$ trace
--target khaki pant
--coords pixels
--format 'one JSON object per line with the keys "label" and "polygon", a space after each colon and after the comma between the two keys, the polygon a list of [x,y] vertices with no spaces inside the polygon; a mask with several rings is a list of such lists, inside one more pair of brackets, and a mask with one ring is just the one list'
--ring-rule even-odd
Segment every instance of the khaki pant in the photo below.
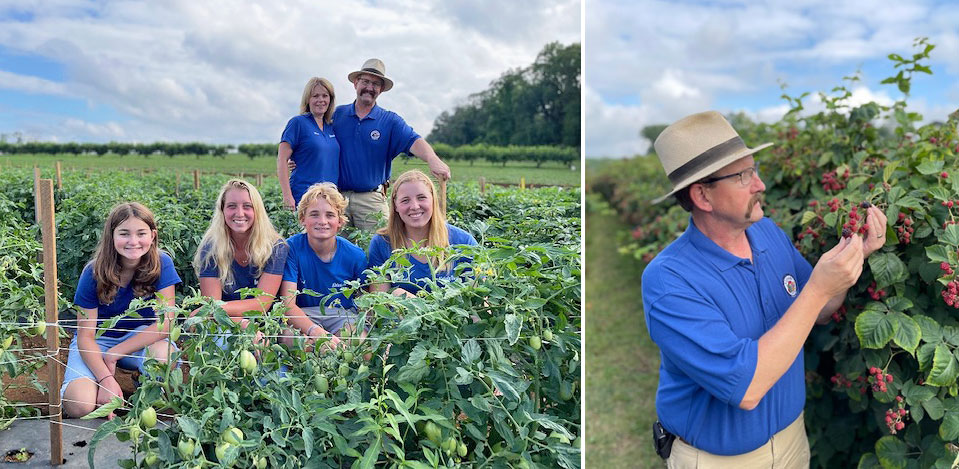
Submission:
{"label": "khaki pant", "polygon": [[766,444],[748,453],[732,456],[721,456],[697,449],[682,441],[678,438],[674,440],[670,456],[666,461],[668,469],[699,469],[722,468],[747,469],[757,468],[772,469],[789,469],[808,468],[810,461],[810,452],[804,424],[803,413],[797,419],[784,429],[772,436]]}
{"label": "khaki pant", "polygon": [[388,204],[386,198],[382,192],[377,191],[365,192],[345,191],[341,194],[347,198],[349,202],[346,210],[346,215],[349,220],[346,226],[353,226],[366,231],[374,231],[378,225],[381,218],[376,214],[382,214],[382,219],[384,223],[388,215]]}

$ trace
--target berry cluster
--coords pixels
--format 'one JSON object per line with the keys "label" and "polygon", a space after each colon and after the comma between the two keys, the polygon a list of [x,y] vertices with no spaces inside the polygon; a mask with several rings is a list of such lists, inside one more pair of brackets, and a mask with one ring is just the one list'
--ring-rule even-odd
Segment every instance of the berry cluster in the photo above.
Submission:
{"label": "berry cluster", "polygon": [[956,201],[950,200],[946,200],[948,201],[942,201],[941,204],[943,206],[951,209],[955,206],[959,206],[959,200],[954,200]]}
{"label": "berry cluster", "polygon": [[835,385],[840,388],[851,388],[854,383],[841,374],[837,373],[829,379]]}
{"label": "berry cluster", "polygon": [[836,212],[839,208],[840,203],[839,202],[838,198],[833,198],[827,202],[827,204],[830,210],[830,212]]}
{"label": "berry cluster", "polygon": [[900,244],[910,244],[913,231],[914,233],[913,221],[911,217],[907,217],[905,213],[900,212],[898,215],[897,225],[896,229],[898,234]]}
{"label": "berry cluster", "polygon": [[896,397],[897,406],[886,411],[885,422],[891,434],[895,434],[899,431],[902,431],[905,427],[904,418],[908,415],[909,411],[904,408],[905,404],[901,395]]}
{"label": "berry cluster", "polygon": [[867,292],[873,300],[878,301],[887,296],[887,292],[883,289],[876,289],[876,283],[874,280],[867,288]]}
{"label": "berry cluster", "polygon": [[844,189],[846,186],[844,181],[849,178],[849,171],[847,168],[841,178],[843,181],[838,180],[836,171],[832,171],[826,172],[822,175],[821,182],[823,189],[828,192],[835,192]]}
{"label": "berry cluster", "polygon": [[893,377],[891,374],[887,374],[877,367],[871,367],[869,370],[870,375],[869,381],[872,385],[873,392],[887,392],[887,383],[893,383]]}
{"label": "berry cluster", "polygon": [[959,309],[959,283],[955,279],[948,282],[945,289],[944,289],[941,294],[945,303],[949,306]]}
{"label": "berry cluster", "polygon": [[[852,207],[849,213],[849,220],[843,225],[842,236],[845,238],[850,238],[855,232],[861,235],[865,235],[868,232],[869,226],[864,219],[861,220],[858,210],[859,208],[868,209],[871,205],[868,201],[864,201],[860,204]],[[861,225],[858,223],[862,221]]]}
{"label": "berry cluster", "polygon": [[847,309],[845,305],[841,305],[831,316],[832,320],[837,323],[841,321],[846,317],[847,313]]}

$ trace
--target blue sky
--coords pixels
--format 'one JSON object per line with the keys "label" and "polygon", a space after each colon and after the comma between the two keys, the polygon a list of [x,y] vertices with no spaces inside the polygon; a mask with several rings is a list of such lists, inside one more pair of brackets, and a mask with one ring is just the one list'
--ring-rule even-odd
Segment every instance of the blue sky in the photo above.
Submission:
{"label": "blue sky", "polygon": [[173,1],[150,2],[71,0],[7,0],[0,3],[0,132],[9,142],[19,138],[47,141],[199,141],[217,143],[276,142],[287,120],[295,114],[304,84],[312,76],[326,77],[334,84],[338,104],[350,103],[355,95],[345,76],[369,57],[382,58],[396,87],[379,98],[379,104],[402,115],[419,133],[427,135],[436,116],[481,91],[508,69],[528,66],[546,43],[556,40],[564,44],[581,41],[581,3],[577,0],[531,0],[519,9],[509,0],[450,2],[439,0],[398,0],[387,3],[360,1],[309,1],[260,2],[251,0]]}
{"label": "blue sky", "polygon": [[[880,85],[881,80],[896,73],[887,57],[889,53],[912,54],[914,38],[924,35],[936,46],[930,62],[934,75],[916,75],[908,102],[911,109],[923,114],[926,121],[944,121],[947,114],[959,108],[959,8],[949,1],[845,1],[823,0],[725,1],[586,0],[585,31],[585,62],[586,157],[625,157],[646,153],[650,143],[638,135],[645,125],[669,123],[686,115],[711,108],[726,113],[743,111],[758,121],[777,121],[787,109],[780,83],[787,83],[786,93],[794,97],[807,91],[814,95],[804,101],[811,112],[821,108],[815,95],[843,84],[851,87],[856,104],[874,100],[887,105],[903,97],[893,85]],[[862,81],[851,85],[842,79],[858,72]]]}

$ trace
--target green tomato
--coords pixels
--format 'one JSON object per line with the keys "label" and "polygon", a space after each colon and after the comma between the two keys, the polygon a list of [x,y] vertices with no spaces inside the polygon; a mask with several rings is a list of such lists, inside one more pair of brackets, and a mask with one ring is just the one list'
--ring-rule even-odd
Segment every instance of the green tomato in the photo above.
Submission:
{"label": "green tomato", "polygon": [[139,426],[135,423],[130,426],[128,432],[131,443],[132,441],[135,445],[139,439],[140,433],[141,435],[141,430]]}
{"label": "green tomato", "polygon": [[359,366],[357,370],[357,374],[361,375],[367,373],[369,370],[369,368],[365,363],[360,365]]}
{"label": "green tomato", "polygon": [[451,436],[444,441],[441,446],[449,455],[452,451],[456,449],[457,443],[455,439]]}
{"label": "green tomato", "polygon": [[225,460],[227,450],[232,446],[228,443],[224,442],[217,445],[215,449],[215,454],[218,462],[222,464]]}
{"label": "green tomato", "polygon": [[328,391],[329,385],[328,378],[324,375],[318,375],[315,379],[315,384],[319,393],[324,394]]}
{"label": "green tomato", "polygon": [[428,439],[432,441],[437,444],[439,444],[442,433],[441,429],[432,421],[429,421],[425,424],[424,431]]}
{"label": "green tomato", "polygon": [[459,442],[457,448],[457,453],[460,457],[464,457],[468,454],[468,450],[467,445],[463,442]]}
{"label": "green tomato", "polygon": [[243,432],[239,429],[235,427],[230,427],[224,431],[221,437],[224,441],[233,445],[240,445],[244,438]]}
{"label": "green tomato", "polygon": [[257,367],[256,360],[254,356],[251,352],[247,350],[240,351],[239,360],[239,365],[241,369],[247,373],[251,374],[255,372]]}
{"label": "green tomato", "polygon": [[352,336],[352,332],[351,328],[347,326],[348,327],[343,327],[339,332],[341,338],[349,338]]}
{"label": "green tomato", "polygon": [[552,341],[554,336],[552,330],[546,328],[543,332],[543,338],[547,341]]}
{"label": "green tomato", "polygon": [[560,384],[559,396],[562,401],[569,401],[572,397],[572,384],[566,381],[562,381]]}
{"label": "green tomato", "polygon": [[170,336],[171,341],[176,342],[180,336],[180,335],[182,331],[181,327],[179,325],[174,327],[173,327],[171,331]]}
{"label": "green tomato", "polygon": [[140,423],[143,427],[147,429],[152,428],[156,425],[157,419],[156,411],[152,407],[148,407],[141,412],[139,417]]}
{"label": "green tomato", "polygon": [[541,339],[538,335],[533,335],[535,336],[531,336],[528,340],[530,347],[537,351],[541,349],[542,344]]}
{"label": "green tomato", "polygon": [[346,363],[342,363],[341,365],[340,363],[338,370],[338,374],[340,377],[344,377],[348,376],[350,372],[350,368],[349,367]]}
{"label": "green tomato", "polygon": [[338,389],[345,388],[346,386],[346,381],[343,377],[338,377],[335,382],[337,390]]}
{"label": "green tomato", "polygon": [[257,459],[255,465],[257,469],[265,469],[267,466],[267,458],[265,457],[259,457],[261,458]]}
{"label": "green tomato", "polygon": [[144,462],[148,467],[152,467],[155,466],[158,460],[158,456],[155,452],[151,451],[149,451],[144,458]]}
{"label": "green tomato", "polygon": [[347,351],[343,353],[343,357],[344,361],[349,362],[353,360],[354,356],[353,352]]}
{"label": "green tomato", "polygon": [[177,448],[180,455],[182,459],[187,460],[192,460],[194,452],[195,446],[194,442],[191,440],[186,438],[182,438],[178,443]]}
{"label": "green tomato", "polygon": [[518,463],[514,466],[517,469],[529,469],[529,465],[528,462],[524,459],[520,459]]}
{"label": "green tomato", "polygon": [[46,327],[43,321],[38,320],[33,322],[28,330],[29,334],[34,336],[38,335],[42,335],[45,331]]}

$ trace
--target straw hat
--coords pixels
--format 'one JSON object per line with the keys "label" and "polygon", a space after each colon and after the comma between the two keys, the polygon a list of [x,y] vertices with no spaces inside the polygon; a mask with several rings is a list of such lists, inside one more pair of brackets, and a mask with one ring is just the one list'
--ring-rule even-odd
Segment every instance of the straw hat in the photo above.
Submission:
{"label": "straw hat", "polygon": [[356,77],[361,74],[370,74],[381,78],[384,82],[382,91],[384,92],[390,90],[393,86],[393,81],[389,78],[385,76],[385,65],[380,59],[372,58],[365,61],[361,69],[357,71],[352,72],[348,75],[348,79],[351,83],[355,83]]}
{"label": "straw hat", "polygon": [[772,145],[772,143],[765,143],[754,148],[748,148],[736,131],[720,113],[715,111],[708,111],[685,117],[667,127],[655,140],[654,148],[667,175],[674,188],[667,194],[652,201],[655,205],[682,189],[739,159]]}

